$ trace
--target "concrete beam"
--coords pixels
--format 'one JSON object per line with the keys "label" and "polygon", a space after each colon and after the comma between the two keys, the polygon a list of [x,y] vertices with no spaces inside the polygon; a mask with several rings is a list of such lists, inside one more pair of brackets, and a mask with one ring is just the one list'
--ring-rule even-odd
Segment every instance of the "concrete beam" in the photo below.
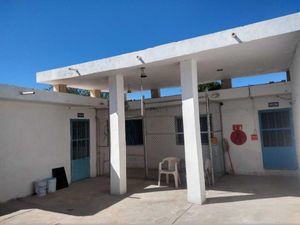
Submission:
{"label": "concrete beam", "polygon": [[[44,103],[59,104],[71,106],[82,106],[98,108],[107,108],[107,101],[103,99],[89,98],[91,97],[68,94],[62,93],[51,91],[51,92],[43,90],[34,90],[31,88],[26,88],[14,86],[6,85],[0,85],[0,99],[4,99],[18,101],[25,101]],[[30,95],[22,95],[21,92],[31,92],[34,91],[34,94]]]}
{"label": "concrete beam", "polygon": [[[299,141],[300,135],[300,84],[300,44],[298,44],[294,57],[294,58],[289,70],[289,74],[291,79],[292,101],[293,120],[293,124],[295,136],[294,141],[295,139],[296,153],[297,153],[298,167],[299,167],[300,161],[300,139]],[[300,171],[299,169],[298,169],[299,173]]]}
{"label": "concrete beam", "polygon": [[101,91],[96,89],[92,90],[90,90],[90,97],[99,98],[100,98]]}
{"label": "concrete beam", "polygon": [[127,189],[126,161],[126,151],[125,128],[125,122],[124,99],[124,80],[123,75],[115,75],[109,77],[109,98],[110,102],[109,106],[110,120],[110,140],[111,144],[110,151],[111,151],[110,158],[110,182],[111,194],[116,194],[118,195],[126,193]]}
{"label": "concrete beam", "polygon": [[159,98],[160,96],[160,89],[151,89],[151,97],[154,98]]}
{"label": "concrete beam", "polygon": [[187,197],[189,202],[193,203],[202,204],[205,200],[205,184],[203,164],[202,151],[202,147],[200,134],[199,109],[198,95],[197,68],[197,64],[195,60],[188,60],[180,62],[180,71],[182,94],[182,110],[184,130],[185,159],[186,163],[187,187]]}
{"label": "concrete beam", "polygon": [[53,90],[54,92],[58,92],[67,93],[67,86],[63,84],[55,84],[57,85],[53,85]]}
{"label": "concrete beam", "polygon": [[[141,61],[136,59],[139,55],[148,65],[156,63],[171,63],[180,57],[180,60],[184,60],[189,58],[196,54],[203,53],[202,57],[207,57],[204,53],[212,50],[214,51],[219,48],[222,49],[225,47],[240,45],[232,36],[232,32],[236,34],[241,38],[244,43],[249,43],[253,41],[277,37],[290,34],[300,30],[300,13],[296,13],[289,15],[248,25],[226,30],[224,31],[185,40],[154,47],[139,51],[94,61],[73,65],[71,67],[79,70],[82,77],[89,75],[93,76],[97,73],[102,78],[107,77],[105,73],[110,74],[109,71],[118,71],[123,70],[124,73],[129,70],[141,68]],[[78,79],[78,74],[68,66],[67,67],[59,68],[53,70],[45,71],[37,73],[37,82],[42,83],[51,83],[62,79],[73,78]],[[225,56],[230,58],[230,52]],[[213,77],[209,77],[213,80],[218,80]],[[254,66],[258,66],[256,62]],[[85,88],[87,87],[79,86]]]}

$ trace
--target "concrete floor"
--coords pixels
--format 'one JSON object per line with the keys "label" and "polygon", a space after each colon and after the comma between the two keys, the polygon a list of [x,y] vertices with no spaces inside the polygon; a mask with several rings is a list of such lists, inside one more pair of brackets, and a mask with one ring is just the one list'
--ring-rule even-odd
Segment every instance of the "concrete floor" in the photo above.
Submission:
{"label": "concrete floor", "polygon": [[69,188],[58,191],[41,198],[34,196],[11,201],[0,205],[0,224],[120,224],[214,224],[300,224],[300,178],[296,177],[252,176],[223,176],[214,187],[207,191],[207,202],[203,205],[190,204],[186,200],[186,189],[180,189],[176,190],[171,187],[157,187],[155,181],[146,181],[138,179],[128,179],[128,194],[121,196],[110,196],[109,191],[109,179],[105,177],[99,177],[72,184]]}

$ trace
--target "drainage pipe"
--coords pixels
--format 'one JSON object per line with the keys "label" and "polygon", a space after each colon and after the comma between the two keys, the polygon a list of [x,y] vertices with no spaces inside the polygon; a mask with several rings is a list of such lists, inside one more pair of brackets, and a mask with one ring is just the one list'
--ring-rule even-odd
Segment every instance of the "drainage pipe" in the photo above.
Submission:
{"label": "drainage pipe", "polygon": [[210,115],[209,100],[208,93],[208,89],[206,89],[206,105],[207,119],[208,135],[208,144],[210,156],[211,163],[212,175],[212,184],[213,186],[215,182],[214,171],[214,167],[213,152],[211,140],[211,128]]}
{"label": "drainage pipe", "polygon": [[[146,110],[145,110],[142,117],[143,131],[143,142],[144,158],[144,168],[145,178],[147,179],[149,178],[148,167],[148,161],[147,146],[146,148],[147,144],[147,135],[146,137],[147,131],[147,125],[146,114],[147,116]],[[143,104],[145,104],[144,102]]]}
{"label": "drainage pipe", "polygon": [[222,138],[221,142],[222,152],[223,165],[224,175],[226,172],[225,156],[225,152],[224,150],[225,146],[224,145],[224,140],[223,142],[224,138],[223,123],[222,109],[223,103],[222,101],[220,104],[219,102],[219,110],[220,118],[221,134],[221,140]]}
{"label": "drainage pipe", "polygon": [[98,110],[99,109],[95,108],[95,114],[96,130],[96,170],[97,176],[100,176],[100,147],[99,148],[100,144],[99,135],[100,121],[98,117]]}

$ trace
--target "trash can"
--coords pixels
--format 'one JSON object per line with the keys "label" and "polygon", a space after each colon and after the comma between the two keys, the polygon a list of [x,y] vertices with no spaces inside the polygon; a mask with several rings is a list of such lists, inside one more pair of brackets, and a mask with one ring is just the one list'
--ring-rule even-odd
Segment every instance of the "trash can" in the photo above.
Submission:
{"label": "trash can", "polygon": [[37,196],[41,197],[46,195],[47,191],[47,180],[38,180],[40,181],[36,181],[35,184],[35,192],[37,195]]}
{"label": "trash can", "polygon": [[49,178],[47,181],[47,188],[49,193],[57,191],[56,190],[56,179],[54,176],[53,178]]}

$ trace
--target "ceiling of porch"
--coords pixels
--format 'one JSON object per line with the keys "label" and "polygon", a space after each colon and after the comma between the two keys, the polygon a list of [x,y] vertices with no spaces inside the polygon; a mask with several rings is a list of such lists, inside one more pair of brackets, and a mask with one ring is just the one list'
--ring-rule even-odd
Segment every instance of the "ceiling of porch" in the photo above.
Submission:
{"label": "ceiling of porch", "polygon": [[[274,35],[270,35],[272,29],[268,30],[257,30],[258,34],[253,34],[257,28],[261,28],[268,29],[269,24],[262,24],[264,22],[240,28],[234,30],[242,42],[240,43],[232,37],[232,30],[217,33],[183,41],[169,44],[146,50],[127,54],[98,61],[90,62],[38,73],[37,77],[37,81],[42,83],[57,84],[67,84],[68,86],[89,89],[93,89],[108,90],[108,77],[119,72],[124,75],[125,89],[139,90],[141,81],[140,74],[140,68],[144,66],[147,77],[143,79],[143,85],[144,89],[148,89],[177,86],[180,86],[180,77],[179,62],[188,59],[196,59],[198,67],[198,82],[204,82],[229,78],[263,74],[282,71],[287,71],[291,63],[298,43],[300,38],[299,22],[292,28],[293,32],[279,32],[276,25]],[[143,65],[136,57],[140,55],[145,62]],[[80,75],[68,69],[73,68],[78,69]],[[199,50],[193,52],[193,45]],[[300,18],[300,14],[294,14],[298,18]],[[179,49],[183,46],[187,47],[184,49]]]}

